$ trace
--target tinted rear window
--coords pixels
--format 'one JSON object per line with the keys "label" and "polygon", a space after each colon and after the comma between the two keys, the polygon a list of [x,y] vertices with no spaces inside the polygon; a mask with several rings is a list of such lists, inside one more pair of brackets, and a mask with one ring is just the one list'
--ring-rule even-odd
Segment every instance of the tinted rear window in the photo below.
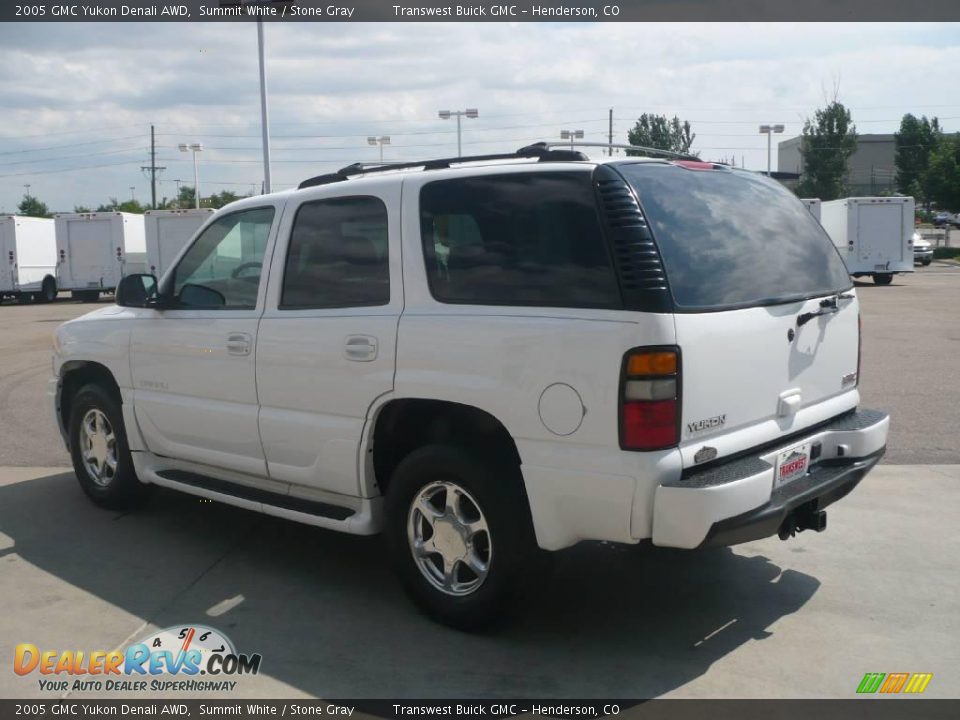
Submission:
{"label": "tinted rear window", "polygon": [[430,182],[423,187],[420,194],[422,239],[430,288],[435,298],[441,302],[495,305],[620,308],[619,291],[599,221],[589,172],[539,172],[481,176]]}
{"label": "tinted rear window", "polygon": [[849,288],[852,283],[844,265],[828,236],[796,197],[777,182],[757,174],[726,170],[698,171],[667,164],[623,164],[616,167],[634,187],[662,255],[670,287],[678,309],[712,309],[773,303],[836,292]]}

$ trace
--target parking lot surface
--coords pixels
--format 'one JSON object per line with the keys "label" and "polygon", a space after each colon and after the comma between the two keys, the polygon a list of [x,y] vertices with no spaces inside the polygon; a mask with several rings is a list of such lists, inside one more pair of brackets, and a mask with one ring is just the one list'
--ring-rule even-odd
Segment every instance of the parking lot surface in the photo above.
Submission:
{"label": "parking lot surface", "polygon": [[[84,498],[72,474],[46,405],[50,334],[58,322],[92,309],[66,300],[48,306],[0,306],[0,560],[0,655],[9,663],[15,643],[31,642],[45,649],[118,649],[158,628],[189,623],[206,623],[227,633],[241,652],[263,654],[262,674],[241,679],[230,699],[241,697],[598,697],[852,697],[865,672],[933,672],[926,697],[959,697],[960,551],[960,462],[955,429],[960,392],[955,370],[960,337],[960,268],[937,264],[883,287],[857,284],[864,314],[862,404],[892,412],[888,458],[850,496],[829,510],[828,531],[699,552],[584,544],[559,555],[555,574],[519,612],[519,617],[491,634],[467,635],[438,626],[413,610],[390,573],[380,539],[345,536],[159,490],[146,508],[130,514],[98,510]],[[36,678],[0,672],[0,697],[58,697],[39,689]]]}

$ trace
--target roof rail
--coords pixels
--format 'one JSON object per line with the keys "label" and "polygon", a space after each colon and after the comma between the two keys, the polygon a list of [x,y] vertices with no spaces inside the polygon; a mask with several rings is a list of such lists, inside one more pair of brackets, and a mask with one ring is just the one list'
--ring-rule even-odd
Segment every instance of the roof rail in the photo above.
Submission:
{"label": "roof rail", "polygon": [[574,140],[572,145],[570,141],[564,141],[540,143],[550,149],[555,148],[590,147],[623,149],[634,151],[639,155],[643,155],[653,157],[662,157],[675,159],[692,160],[697,160],[701,159],[688,153],[681,153],[638,145],[595,142],[588,141],[584,142]]}
{"label": "roof rail", "polygon": [[498,160],[536,159],[541,162],[574,161],[589,160],[588,156],[581,152],[569,149],[553,149],[550,144],[541,142],[523,147],[512,153],[503,153],[412,161],[373,163],[355,163],[344,167],[333,173],[321,175],[303,181],[297,188],[300,189],[343,181],[355,176],[406,169],[419,168],[426,170],[441,169],[464,163]]}

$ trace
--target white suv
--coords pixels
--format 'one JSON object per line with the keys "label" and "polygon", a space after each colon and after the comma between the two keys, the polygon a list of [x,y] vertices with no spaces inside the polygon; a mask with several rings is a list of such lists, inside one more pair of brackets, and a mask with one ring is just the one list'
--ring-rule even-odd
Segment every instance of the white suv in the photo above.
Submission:
{"label": "white suv", "polygon": [[399,577],[418,604],[443,622],[469,628],[494,618],[543,553],[590,539],[690,549],[825,528],[824,507],[848,493],[883,455],[889,420],[883,412],[858,409],[859,311],[851,281],[833,244],[797,198],[762,175],[689,159],[630,158],[603,162],[540,144],[511,155],[431,161],[387,168],[354,166],[304,182],[297,190],[242,200],[214,214],[158,283],[149,275],[127,276],[119,286],[116,303],[59,327],[49,392],[82,489],[99,505],[128,506],[158,485],[349,534],[385,533]]}

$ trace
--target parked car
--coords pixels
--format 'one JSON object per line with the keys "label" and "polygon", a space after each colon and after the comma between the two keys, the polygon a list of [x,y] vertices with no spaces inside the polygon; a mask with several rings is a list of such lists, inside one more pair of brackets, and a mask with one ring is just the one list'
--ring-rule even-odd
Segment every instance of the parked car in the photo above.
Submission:
{"label": "parked car", "polygon": [[932,244],[921,236],[920,232],[914,232],[912,236],[913,253],[914,263],[919,263],[927,267],[932,262],[934,249]]}
{"label": "parked car", "polygon": [[412,598],[435,619],[462,628],[497,620],[531,577],[543,554],[587,540],[693,549],[826,529],[825,508],[851,491],[884,454],[889,420],[884,412],[859,408],[859,305],[851,280],[831,240],[799,200],[777,182],[755,173],[687,158],[590,160],[581,153],[538,144],[510,154],[373,167],[355,166],[305,181],[296,190],[241,200],[218,211],[163,277],[131,275],[121,280],[115,304],[64,324],[57,330],[49,395],[81,487],[94,502],[109,509],[130,507],[154,484],[328,529],[363,535],[383,532],[396,574]]}
{"label": "parked car", "polygon": [[956,215],[946,212],[941,212],[934,215],[933,222],[934,226],[939,228],[950,227],[960,228],[960,215]]}

